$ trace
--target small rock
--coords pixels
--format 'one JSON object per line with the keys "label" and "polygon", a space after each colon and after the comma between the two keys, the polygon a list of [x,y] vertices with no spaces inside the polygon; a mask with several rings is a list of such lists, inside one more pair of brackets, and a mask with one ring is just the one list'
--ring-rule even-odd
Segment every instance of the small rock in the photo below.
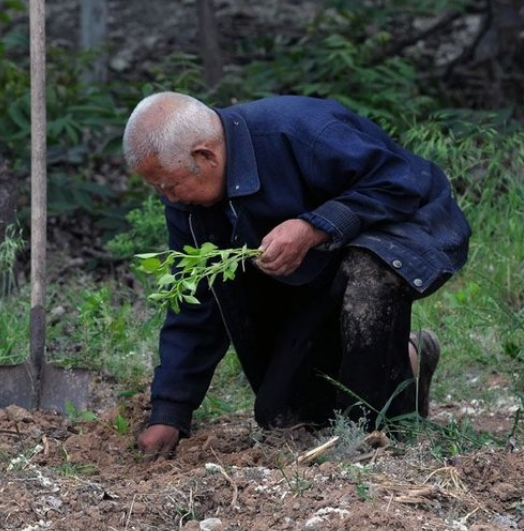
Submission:
{"label": "small rock", "polygon": [[221,520],[218,518],[207,518],[209,519],[202,520],[200,523],[200,530],[205,531],[212,531],[214,530],[218,531],[222,524]]}
{"label": "small rock", "polygon": [[113,58],[110,60],[110,68],[115,71],[118,72],[123,72],[131,67],[131,63],[130,58],[129,58],[122,56],[118,56]]}
{"label": "small rock", "polygon": [[503,526],[510,528],[515,529],[519,527],[518,523],[513,516],[505,515],[498,515],[493,518],[493,522],[498,525]]}
{"label": "small rock", "polygon": [[324,519],[318,516],[313,516],[306,521],[303,528],[305,530],[321,529],[323,527]]}
{"label": "small rock", "polygon": [[64,308],[65,307],[60,305],[53,308],[50,313],[51,317],[60,317],[66,313],[66,309]]}
{"label": "small rock", "polygon": [[13,422],[33,422],[33,417],[31,413],[25,409],[21,407],[14,405],[10,405],[5,408],[5,412],[6,412],[9,419]]}

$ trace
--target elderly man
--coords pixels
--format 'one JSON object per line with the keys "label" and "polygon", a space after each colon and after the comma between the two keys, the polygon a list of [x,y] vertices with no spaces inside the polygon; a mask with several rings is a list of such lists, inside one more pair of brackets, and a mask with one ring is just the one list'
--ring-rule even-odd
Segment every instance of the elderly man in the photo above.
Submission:
{"label": "elderly man", "polygon": [[184,94],[165,92],[146,97],[132,113],[123,136],[127,165],[160,193],[164,202],[171,249],[211,242],[223,248],[245,245],[263,250],[263,254],[233,281],[198,288],[199,305],[183,305],[179,314],[169,311],[160,335],[160,364],[156,369],[151,391],[152,409],[149,427],[139,436],[138,445],[147,455],[170,455],[181,437],[190,434],[192,413],[202,402],[216,367],[232,342],[255,396],[255,418],[262,427],[284,426],[299,421],[323,425],[337,409],[357,418],[365,414],[370,422],[387,406],[387,417],[394,418],[413,412],[428,416],[429,387],[439,356],[439,345],[433,332],[410,333],[412,302],[435,291],[466,263],[470,228],[453,196],[448,180],[438,167],[402,148],[374,123],[356,115],[334,101],[294,96],[281,96],[215,110]]}

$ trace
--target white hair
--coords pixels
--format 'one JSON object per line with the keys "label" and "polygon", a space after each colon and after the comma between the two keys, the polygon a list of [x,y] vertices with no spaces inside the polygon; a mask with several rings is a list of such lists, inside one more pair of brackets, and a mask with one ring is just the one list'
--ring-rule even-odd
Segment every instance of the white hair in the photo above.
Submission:
{"label": "white hair", "polygon": [[166,170],[176,166],[178,162],[189,166],[192,160],[190,155],[192,147],[202,141],[218,137],[221,133],[213,119],[217,115],[214,111],[198,100],[189,96],[172,92],[161,92],[147,97],[140,101],[130,116],[125,129],[123,140],[123,149],[127,165],[132,169],[139,168],[149,157],[154,156]]}

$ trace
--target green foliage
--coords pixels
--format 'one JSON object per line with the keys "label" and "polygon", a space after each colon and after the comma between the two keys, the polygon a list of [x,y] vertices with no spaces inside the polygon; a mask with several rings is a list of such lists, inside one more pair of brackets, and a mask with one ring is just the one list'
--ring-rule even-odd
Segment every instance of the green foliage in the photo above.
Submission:
{"label": "green foliage", "polygon": [[13,18],[13,12],[21,12],[25,11],[26,7],[23,1],[16,0],[3,0],[0,6],[0,23],[4,23],[7,24],[11,22]]}
{"label": "green foliage", "polygon": [[51,308],[48,329],[47,354],[50,360],[64,366],[83,366],[115,378],[130,391],[142,388],[145,380],[151,373],[157,349],[157,340],[161,317],[136,302],[136,295],[124,286],[113,281],[98,286],[85,278],[80,277],[75,280],[75,288],[67,290],[55,285],[49,287],[50,295],[48,304]]}
{"label": "green foliage", "polygon": [[485,384],[493,370],[503,375],[516,392],[524,389],[523,371],[524,353],[524,250],[521,243],[524,239],[524,182],[521,177],[524,166],[524,130],[513,130],[502,135],[486,124],[470,124],[469,128],[443,127],[442,121],[419,126],[411,134],[410,140],[416,149],[426,155],[432,155],[446,168],[460,194],[459,199],[473,228],[469,260],[464,270],[444,288],[427,300],[421,301],[415,306],[415,327],[432,327],[438,331],[443,345],[443,362],[437,374],[443,374],[435,389],[439,395],[463,398],[474,396],[483,400],[496,401],[500,391]]}
{"label": "green foliage", "polygon": [[18,254],[25,246],[21,228],[16,225],[8,225],[5,230],[3,241],[0,242],[0,295],[10,295],[15,283],[14,272],[15,262]]}
{"label": "green foliage", "polygon": [[8,364],[17,364],[23,362],[29,354],[29,320],[30,306],[28,298],[11,298],[0,298],[0,365]]}
{"label": "green foliage", "polygon": [[[381,30],[368,34],[367,27],[374,21],[368,12],[357,8],[356,2],[341,9],[324,11],[310,28],[308,33],[297,42],[275,38],[264,53],[270,56],[269,60],[251,62],[240,70],[225,77],[213,96],[220,101],[235,100],[245,100],[278,94],[297,94],[335,99],[359,114],[375,119],[388,129],[403,128],[412,117],[426,114],[435,107],[435,102],[418,88],[416,66],[408,59],[396,56],[389,57],[385,52],[391,41],[391,33]],[[375,9],[374,14],[383,11]]]}
{"label": "green foliage", "polygon": [[116,255],[123,258],[130,258],[134,255],[145,249],[165,250],[168,238],[164,214],[157,197],[151,194],[147,198],[140,208],[133,209],[126,216],[126,220],[128,224],[128,230],[118,234],[106,244],[107,248]]}
{"label": "green foliage", "polygon": [[[46,90],[47,138],[47,156],[49,180],[49,215],[69,214],[74,210],[83,209],[91,215],[98,217],[106,217],[108,201],[116,195],[107,185],[98,183],[92,177],[96,160],[120,152],[121,132],[130,109],[122,104],[118,105],[111,90],[106,86],[86,86],[81,80],[83,70],[90,60],[88,56],[80,55],[72,59],[70,53],[50,45],[47,50]],[[9,160],[16,173],[29,173],[31,123],[30,106],[29,42],[27,34],[15,29],[6,32],[0,38],[0,130],[2,134],[2,154]],[[119,101],[126,100],[120,94]],[[119,142],[115,152],[115,140]]]}
{"label": "green foliage", "polygon": [[63,214],[71,214],[79,209],[82,209],[89,214],[101,216],[103,211],[103,207],[99,200],[106,199],[111,199],[115,197],[115,193],[106,186],[87,180],[85,176],[68,174],[61,172],[56,172],[49,176],[48,188],[49,192],[48,211],[51,216]]}
{"label": "green foliage", "polygon": [[470,452],[478,450],[489,445],[494,446],[501,446],[504,442],[488,433],[483,433],[473,426],[471,419],[466,416],[460,419],[453,417],[444,425],[431,422],[426,422],[423,426],[423,431],[418,434],[430,440],[432,453],[439,459],[447,459],[453,456],[464,455]]}
{"label": "green foliage", "polygon": [[[47,139],[49,150],[49,163],[76,163],[90,156],[90,147],[96,139],[101,151],[119,131],[125,122],[128,109],[117,106],[111,93],[103,87],[85,87],[81,82],[82,62],[71,61],[71,57],[61,50],[51,48],[47,72],[46,99],[47,121]],[[27,160],[30,146],[30,81],[27,63],[11,60],[5,53],[7,46],[0,46],[0,84],[6,88],[0,91],[0,128],[3,132],[3,139],[8,149],[7,156],[11,159],[20,161]]]}
{"label": "green foliage", "polygon": [[0,364],[15,364],[24,360],[29,352],[29,342],[28,338],[29,324],[29,302],[21,298],[15,299],[12,295],[15,287],[14,268],[17,255],[25,246],[21,228],[16,225],[10,225],[6,228],[4,239],[0,244]]}
{"label": "green foliage", "polygon": [[195,295],[200,282],[205,280],[210,288],[220,276],[223,281],[234,279],[239,265],[243,265],[246,259],[258,257],[262,252],[257,249],[249,249],[245,246],[235,249],[221,249],[209,242],[205,242],[199,249],[188,245],[183,248],[183,252],[177,251],[167,251],[159,253],[149,253],[136,255],[139,271],[152,275],[156,278],[157,290],[148,296],[151,300],[160,303],[161,307],[169,306],[178,314],[182,303],[198,304],[199,302]]}
{"label": "green foliage", "polygon": [[433,161],[442,167],[450,177],[455,187],[460,194],[463,203],[483,203],[491,200],[486,196],[493,193],[506,193],[524,165],[524,131],[520,128],[513,129],[504,124],[498,123],[499,115],[492,113],[468,113],[446,110],[441,110],[432,114],[428,120],[414,123],[400,136],[400,141],[407,147],[423,157]]}

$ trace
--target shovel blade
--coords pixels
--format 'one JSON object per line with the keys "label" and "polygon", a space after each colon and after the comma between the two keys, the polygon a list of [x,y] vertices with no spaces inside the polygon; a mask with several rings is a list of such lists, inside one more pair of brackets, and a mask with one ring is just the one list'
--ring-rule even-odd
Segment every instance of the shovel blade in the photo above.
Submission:
{"label": "shovel blade", "polygon": [[[39,407],[43,409],[57,411],[61,413],[68,413],[67,409],[69,404],[79,411],[83,411],[88,407],[89,395],[90,371],[83,369],[68,369],[45,363],[42,367]],[[0,409],[12,405],[17,405],[28,410],[38,407],[37,395],[30,374],[30,368],[26,363],[17,365],[0,366]]]}
{"label": "shovel blade", "polygon": [[68,404],[72,406],[78,411],[82,411],[87,408],[89,400],[89,395],[90,371],[78,368],[68,369],[45,363],[42,368],[40,403],[40,409],[52,410],[67,414],[67,408]]}
{"label": "shovel blade", "polygon": [[16,405],[28,410],[32,409],[36,406],[33,391],[33,387],[29,371],[29,367],[25,364],[19,364],[17,365],[6,365],[0,367],[0,408],[4,408],[10,405]]}

